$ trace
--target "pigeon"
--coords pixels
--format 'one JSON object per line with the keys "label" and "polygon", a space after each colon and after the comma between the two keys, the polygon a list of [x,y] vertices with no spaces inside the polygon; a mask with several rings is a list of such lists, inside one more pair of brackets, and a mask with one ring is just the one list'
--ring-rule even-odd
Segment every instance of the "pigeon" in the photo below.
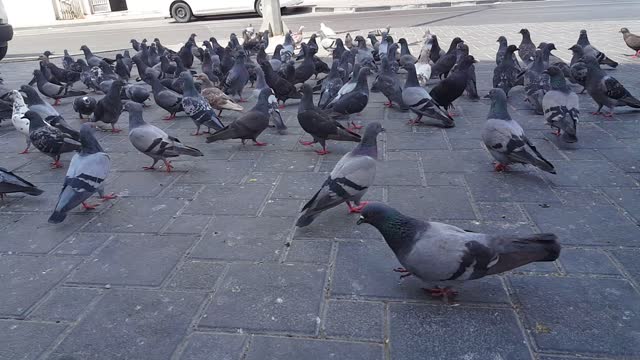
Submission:
{"label": "pigeon", "polygon": [[160,63],[160,56],[157,51],[157,49],[154,43],[153,42],[149,48],[149,54],[148,58],[149,66],[153,67],[154,66]]}
{"label": "pigeon", "polygon": [[300,141],[301,145],[309,146],[319,142],[322,147],[322,151],[316,151],[317,154],[324,155],[329,153],[326,148],[326,140],[347,141],[360,142],[361,138],[358,134],[354,133],[343,127],[340,123],[333,119],[326,113],[316,108],[313,103],[313,95],[311,87],[305,83],[302,88],[303,96],[298,108],[298,113],[297,117],[300,125],[304,131],[308,133],[313,137],[313,141]]}
{"label": "pigeon", "polygon": [[67,87],[54,84],[47,81],[44,76],[40,70],[34,70],[33,73],[37,81],[37,87],[41,94],[54,99],[55,101],[53,105],[56,106],[60,104],[60,100],[63,98],[86,95],[86,92],[83,91],[71,90]]}
{"label": "pigeon", "polygon": [[270,62],[265,63],[261,64],[262,70],[264,71],[265,77],[266,82],[273,91],[278,101],[282,101],[282,107],[284,107],[286,100],[291,99],[300,99],[301,95],[300,94],[294,85],[289,82],[278,75],[272,68]]}
{"label": "pigeon", "polygon": [[[462,95],[466,88],[469,77],[468,68],[477,62],[474,57],[470,55],[466,55],[460,64],[457,71],[453,73],[433,87],[429,94],[435,103],[446,110],[453,107],[453,102]],[[449,112],[449,116],[453,116],[451,112]]]}
{"label": "pigeon", "polygon": [[337,37],[337,35],[335,31],[323,23],[321,23],[320,26],[320,33],[321,33],[323,37],[332,38],[332,39]]}
{"label": "pigeon", "polygon": [[125,64],[123,55],[117,53],[116,58],[115,74],[119,76],[120,79],[126,82],[129,80],[130,76],[130,70],[126,64]]}
{"label": "pigeon", "polygon": [[39,114],[34,111],[30,110],[23,115],[29,120],[29,137],[33,145],[41,152],[53,158],[52,168],[61,168],[60,158],[61,154],[78,150],[80,149],[80,144],[70,136],[57,128],[46,123]]}
{"label": "pigeon", "polygon": [[123,110],[129,113],[129,139],[132,145],[140,152],[152,158],[154,162],[151,166],[144,167],[145,170],[154,170],[155,166],[158,161],[163,161],[167,172],[171,172],[173,167],[167,158],[177,157],[180,155],[186,155],[196,157],[205,156],[198,149],[184,145],[175,137],[170,136],[161,129],[153,125],[147,123],[143,118],[143,109],[140,104],[133,102],[126,102]]}
{"label": "pigeon", "polygon": [[445,52],[439,45],[438,39],[436,35],[434,33],[428,41],[431,43],[431,49],[429,55],[432,64],[434,64],[438,62],[438,60],[446,54]]}
{"label": "pigeon", "polygon": [[538,49],[542,50],[543,57],[542,57],[545,69],[552,65],[563,64],[559,66],[565,66],[568,70],[568,65],[565,64],[563,60],[562,60],[550,52],[557,49],[554,43],[548,43],[542,42],[538,45]]}
{"label": "pigeon", "polygon": [[282,135],[286,134],[287,127],[283,120],[278,106],[278,102],[270,87],[267,85],[264,74],[261,67],[256,67],[257,80],[256,85],[254,91],[255,96],[259,99],[260,92],[265,89],[268,89],[272,91],[272,95],[270,95],[268,100],[270,107],[270,119],[273,123],[273,125],[276,129],[278,133]]}
{"label": "pigeon", "polygon": [[[341,116],[359,113],[364,110],[369,100],[369,88],[367,82],[367,76],[369,73],[369,67],[362,67],[355,77],[357,80],[354,88],[350,91],[342,93],[342,88],[336,97],[327,105],[327,109],[334,115]],[[357,129],[362,128],[362,126],[356,125],[352,119],[351,124],[352,128]]]}
{"label": "pigeon", "polygon": [[[38,58],[42,61],[39,61],[39,71],[41,71],[46,81],[50,82],[56,85],[62,86],[63,84],[58,79],[54,77],[51,71],[47,66],[48,61],[45,56],[42,55]],[[33,86],[37,81],[37,77],[33,76],[32,80],[28,83],[28,85]]]}
{"label": "pigeon", "polygon": [[171,63],[167,56],[161,56],[160,61],[161,59],[161,63],[160,68],[163,75],[168,78],[173,78],[176,71],[177,67],[175,63]]}
{"label": "pigeon", "polygon": [[[495,171],[503,171],[508,170],[507,166],[513,163],[530,164],[535,166],[544,171],[555,174],[554,166],[541,155],[536,148],[525,135],[523,129],[515,120],[511,119],[507,109],[507,102],[506,95],[502,89],[492,89],[486,97],[491,98],[491,105],[486,124],[482,134],[482,140],[492,156],[498,161],[495,167]],[[535,156],[528,152],[527,147],[535,154]]]}
{"label": "pigeon", "polygon": [[26,95],[24,99],[30,110],[34,111],[50,125],[57,128],[79,142],[79,132],[71,127],[64,119],[50,104],[46,102],[40,97],[35,89],[27,85],[21,85],[20,91]]}
{"label": "pigeon", "polygon": [[562,140],[568,143],[573,143],[578,141],[576,134],[576,130],[579,119],[579,100],[577,95],[570,89],[560,68],[552,66],[543,72],[550,77],[550,89],[543,97],[542,104],[545,120],[551,127],[557,129],[556,135],[560,136],[562,131]]}
{"label": "pigeon", "polygon": [[[475,70],[475,66],[473,63],[468,67],[466,68],[467,76],[467,81],[465,90],[468,97],[473,100],[479,100],[477,89],[477,84]],[[460,66],[463,61],[469,54],[469,48],[467,44],[461,43],[458,44],[456,65],[455,64],[451,71],[452,73],[460,70]]]}
{"label": "pigeon", "polygon": [[236,95],[240,98],[240,102],[245,102],[242,98],[242,90],[249,80],[249,73],[245,65],[245,56],[243,52],[240,52],[236,58],[234,65],[230,70],[225,80],[224,87],[224,92],[229,95],[233,96]]}
{"label": "pigeon", "polygon": [[335,62],[335,60],[340,60],[345,52],[347,52],[347,49],[346,49],[342,40],[338,38],[338,39],[335,40],[335,48],[332,52],[332,58]]}
{"label": "pigeon", "polygon": [[618,65],[618,63],[609,58],[603,53],[591,45],[588,38],[586,30],[581,30],[577,44],[582,47],[585,56],[592,56],[596,58],[600,64],[607,65],[615,69]]}
{"label": "pigeon", "polygon": [[140,42],[139,42],[135,39],[131,39],[130,42],[132,46],[132,47],[135,51],[139,51],[141,50],[140,46]]}
{"label": "pigeon", "polygon": [[122,104],[120,96],[121,91],[124,84],[121,80],[115,80],[111,86],[108,93],[101,99],[97,103],[92,117],[90,121],[95,122],[100,121],[106,124],[110,124],[112,132],[116,133],[121,131],[121,129],[117,129],[115,125],[119,119],[122,109]]}
{"label": "pigeon", "polygon": [[290,33],[286,33],[288,34],[285,34],[284,42],[282,45],[282,49],[280,53],[281,61],[284,62],[288,62],[291,58],[293,55],[295,50],[294,43],[293,39]]}
{"label": "pigeon", "polygon": [[353,43],[353,39],[349,32],[345,36],[344,42],[344,46],[348,49],[350,49],[354,47]]}
{"label": "pigeon", "polygon": [[196,79],[202,83],[201,95],[207,100],[211,107],[219,111],[218,116],[222,113],[222,109],[223,110],[243,111],[243,107],[235,103],[231,97],[226,94],[221,90],[215,87],[206,74],[201,73],[196,75]]}
{"label": "pigeon", "polygon": [[[368,189],[374,182],[376,170],[376,162],[378,157],[377,142],[377,135],[385,130],[379,122],[372,122],[367,125],[360,143],[351,151],[343,156],[335,166],[329,176],[315,195],[303,207],[302,214],[296,222],[296,226],[303,227],[310,225],[321,212],[337,206],[342,203],[346,203],[350,213],[359,213],[368,202],[360,201]],[[351,202],[356,204],[352,207]]]}
{"label": "pigeon", "polygon": [[188,41],[184,46],[182,46],[177,55],[181,60],[183,64],[187,69],[192,67],[194,60],[194,56],[191,50],[191,49],[193,45],[192,43]]}
{"label": "pigeon", "polygon": [[219,68],[215,66],[212,58],[209,52],[210,51],[206,51],[203,56],[203,61],[201,65],[202,69],[202,73],[206,74],[208,78],[211,81],[215,83],[219,83],[221,78],[222,74]]}
{"label": "pigeon", "polygon": [[0,200],[3,199],[5,194],[12,193],[25,193],[32,196],[38,196],[44,192],[33,184],[24,179],[23,178],[4,168],[0,167]]}
{"label": "pigeon", "polygon": [[[381,234],[403,267],[393,270],[405,274],[401,277],[412,275],[425,282],[455,282],[476,279],[505,272],[535,262],[546,262],[555,261],[560,255],[561,247],[555,235],[550,233],[523,236],[507,235],[494,235],[471,232],[446,223],[424,221],[407,216],[386,204],[372,203],[363,208],[357,225],[365,223],[374,226]],[[458,293],[449,286],[441,287],[437,286],[433,288],[422,288],[429,296],[447,299],[455,297]]]}
{"label": "pigeon", "polygon": [[623,34],[623,41],[624,39],[626,45],[634,51],[634,54],[630,56],[633,58],[637,58],[640,54],[640,36],[634,34],[630,32],[628,28],[624,27],[619,32]]}
{"label": "pigeon", "polygon": [[209,133],[211,128],[218,130],[225,128],[224,126],[215,113],[215,112],[206,100],[195,87],[192,75],[189,71],[185,71],[180,74],[180,78],[184,81],[184,91],[182,99],[182,106],[186,114],[190,116],[197,127],[196,132],[192,135],[196,136],[200,134],[200,126],[207,126]]}
{"label": "pigeon", "polygon": [[374,58],[375,61],[379,61],[381,60],[379,56],[379,49],[381,42],[379,42],[374,34],[369,33],[367,37],[370,41],[373,49],[373,53],[372,54]]}
{"label": "pigeon", "polygon": [[51,74],[57,81],[59,83],[63,84],[67,87],[71,87],[76,82],[80,80],[81,74],[78,72],[57,67],[56,65],[50,62],[46,62],[45,65],[47,69]]}
{"label": "pigeon", "polygon": [[309,48],[306,44],[302,44],[301,47],[304,54],[304,59],[300,65],[295,68],[293,83],[294,85],[296,84],[303,83],[309,79],[314,74],[315,70],[315,66],[313,58],[314,54]]}
{"label": "pigeon", "polygon": [[268,143],[258,142],[257,137],[269,126],[270,110],[269,97],[273,95],[272,90],[268,88],[261,91],[256,104],[252,109],[242,115],[224,128],[207,137],[206,142],[208,143],[221,140],[234,139],[241,139],[243,146],[246,140],[252,140],[255,146],[264,146]]}
{"label": "pigeon", "polygon": [[124,64],[125,64],[129,71],[130,72],[133,66],[133,61],[130,55],[129,50],[124,50],[123,53],[123,57],[122,59]]}
{"label": "pigeon", "polygon": [[78,97],[74,99],[73,106],[73,110],[79,114],[79,119],[83,119],[82,115],[86,115],[88,116],[93,114],[97,105],[97,101],[95,98],[87,96]]}
{"label": "pigeon", "polygon": [[549,89],[548,80],[548,75],[542,75],[545,69],[543,61],[543,50],[537,49],[534,56],[534,60],[524,72],[524,85],[526,100],[533,107],[536,114],[543,115],[543,110],[542,101],[546,91]]}
{"label": "pigeon", "polygon": [[318,107],[323,108],[335,97],[342,86],[343,82],[342,78],[340,75],[339,62],[334,60],[330,71],[326,78],[325,77],[321,85],[320,96],[318,102]]}
{"label": "pigeon", "polygon": [[408,73],[407,79],[403,88],[402,97],[404,104],[409,107],[411,111],[417,114],[417,118],[409,121],[409,124],[416,124],[421,123],[422,116],[426,116],[432,118],[441,122],[441,126],[449,128],[455,126],[454,120],[433,100],[425,88],[421,87],[418,81],[414,64],[406,64],[404,68]]}
{"label": "pigeon", "polygon": [[458,44],[463,43],[463,40],[456,36],[452,41],[448,51],[445,55],[440,57],[436,63],[432,67],[431,78],[442,78],[442,76],[447,77],[450,71],[456,63],[456,53]]}
{"label": "pigeon", "polygon": [[[628,106],[634,108],[640,108],[640,100],[635,97],[617,80],[613,77],[606,74],[600,67],[596,58],[592,56],[586,56],[582,59],[587,68],[587,73],[585,86],[587,92],[598,105],[598,110],[592,114],[597,115],[603,114],[606,117],[613,117],[613,112],[615,106]],[[600,113],[603,106],[610,109],[610,113]]]}
{"label": "pigeon", "polygon": [[97,56],[93,54],[89,48],[85,45],[82,45],[80,49],[82,50],[85,56],[86,62],[89,66],[93,67],[94,66],[99,66],[100,62],[103,61],[107,62],[108,64],[112,64],[116,61],[115,60],[106,58],[102,58]]}
{"label": "pigeon", "polygon": [[517,77],[520,71],[514,62],[512,56],[517,49],[515,45],[509,45],[502,61],[494,70],[493,77],[493,87],[502,89],[507,96],[511,88],[515,86],[518,81]]}
{"label": "pigeon", "polygon": [[145,101],[149,99],[151,93],[147,87],[139,85],[125,85],[122,90],[124,94],[124,99],[133,101],[144,105]]}
{"label": "pigeon", "polygon": [[300,26],[297,32],[293,33],[291,33],[292,38],[294,42],[295,47],[298,47],[301,43],[303,39],[303,34],[304,26]]}
{"label": "pigeon", "polygon": [[81,145],[78,153],[74,155],[69,166],[57,204],[54,211],[47,221],[50,223],[56,224],[64,221],[68,212],[81,204],[87,210],[95,209],[96,205],[87,204],[86,202],[93,194],[97,192],[103,201],[114,199],[117,197],[113,194],[108,195],[104,193],[104,183],[108,176],[110,171],[111,163],[110,157],[106,154],[95,137],[95,133],[94,124],[87,123],[82,125],[80,132],[80,139]]}
{"label": "pigeon", "polygon": [[146,74],[146,81],[151,82],[152,88],[153,98],[156,104],[168,112],[169,112],[169,115],[162,119],[167,120],[175,119],[177,112],[184,111],[182,104],[182,96],[179,94],[163,86],[158,78],[150,74]]}
{"label": "pigeon", "polygon": [[416,72],[419,82],[421,86],[426,86],[427,82],[431,77],[431,67],[430,63],[429,54],[430,49],[425,47],[424,46],[417,61],[415,64]]}
{"label": "pigeon", "polygon": [[414,64],[418,61],[417,60],[410,52],[407,41],[405,38],[401,38],[397,41],[400,45],[400,54],[399,63],[401,67],[405,65],[403,64],[410,63]]}
{"label": "pigeon", "polygon": [[387,98],[388,102],[383,105],[392,109],[394,101],[398,105],[400,109],[404,111],[408,110],[408,107],[404,104],[402,96],[403,88],[397,75],[392,71],[387,57],[383,57],[381,61],[382,63],[380,72],[376,77],[371,87],[376,87]]}
{"label": "pigeon", "polygon": [[[496,42],[498,42],[499,46],[498,50],[496,54],[496,65],[500,65],[501,64],[505,54],[507,52],[508,44],[506,37],[502,36],[500,36]],[[512,58],[513,62],[520,71],[521,67],[516,57],[515,53],[512,53]]]}
{"label": "pigeon", "polygon": [[536,45],[532,42],[529,30],[524,28],[518,32],[522,35],[522,39],[518,49],[518,54],[521,59],[526,66],[533,62],[534,56],[536,49]]}
{"label": "pigeon", "polygon": [[357,51],[355,59],[355,63],[357,63],[363,66],[369,66],[375,68],[374,59],[372,54],[372,50],[366,46],[366,41],[363,36],[358,35],[355,39],[357,43]]}
{"label": "pigeon", "polygon": [[102,71],[97,67],[93,68],[87,65],[85,61],[81,59],[77,59],[76,64],[80,69],[80,81],[89,89],[95,91],[100,91],[99,83]]}
{"label": "pigeon", "polygon": [[19,91],[15,90],[11,90],[9,93],[9,97],[13,102],[12,109],[11,122],[15,129],[26,137],[27,147],[19,154],[27,154],[31,145],[31,141],[29,137],[29,120],[24,117],[25,114],[29,109]]}
{"label": "pigeon", "polygon": [[64,49],[64,55],[62,60],[63,68],[66,70],[72,70],[72,68],[75,62],[74,58],[70,55],[67,49]]}

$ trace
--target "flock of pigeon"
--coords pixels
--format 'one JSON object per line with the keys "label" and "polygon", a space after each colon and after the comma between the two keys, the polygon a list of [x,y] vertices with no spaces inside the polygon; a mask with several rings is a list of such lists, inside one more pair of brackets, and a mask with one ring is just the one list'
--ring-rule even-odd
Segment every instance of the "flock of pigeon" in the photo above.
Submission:
{"label": "flock of pigeon", "polygon": [[[296,226],[307,227],[324,211],[345,202],[351,212],[361,213],[358,223],[367,223],[377,228],[404,267],[394,270],[427,281],[454,281],[475,279],[510,270],[535,261],[555,261],[561,248],[554,234],[536,234],[523,237],[490,235],[470,232],[451,225],[411,218],[386,205],[360,201],[374,181],[377,159],[377,136],[384,130],[379,122],[370,122],[360,136],[360,126],[348,116],[362,112],[368,104],[370,91],[381,92],[388,100],[385,106],[418,115],[409,124],[420,124],[427,117],[433,127],[454,128],[453,102],[465,93],[472,99],[479,99],[476,83],[475,60],[462,38],[454,37],[446,53],[439,45],[437,36],[427,31],[418,58],[412,56],[406,39],[393,40],[388,28],[363,36],[340,38],[323,23],[319,36],[314,34],[304,43],[301,32],[285,34],[284,43],[276,46],[271,58],[266,53],[270,40],[269,31],[261,33],[249,28],[242,30],[242,43],[234,33],[223,48],[213,36],[198,46],[193,33],[177,53],[162,45],[158,38],[152,42],[131,40],[135,56],[126,51],[112,59],[98,57],[83,45],[84,59],[74,60],[65,49],[61,68],[50,60],[50,52],[43,53],[31,84],[3,94],[0,105],[10,98],[11,120],[16,129],[26,137],[28,153],[31,144],[54,160],[52,168],[62,167],[60,157],[62,153],[77,152],[71,160],[58,202],[48,222],[61,223],[70,210],[82,204],[87,210],[95,207],[85,202],[96,192],[104,201],[115,197],[104,192],[104,183],[110,171],[110,159],[94,135],[97,127],[118,133],[116,125],[123,111],[129,114],[129,139],[134,148],[153,159],[150,170],[161,160],[169,172],[174,167],[168,159],[182,155],[203,156],[201,152],[144,120],[144,108],[150,98],[172,118],[184,111],[196,125],[194,136],[206,127],[206,143],[229,139],[251,140],[256,146],[266,145],[257,138],[272,122],[279,133],[287,131],[279,111],[288,99],[298,99],[298,122],[313,141],[299,141],[306,146],[320,143],[319,155],[328,154],[326,140],[357,142],[355,148],[341,158],[317,193],[305,204]],[[601,108],[608,107],[610,117],[615,106],[640,107],[640,101],[632,96],[620,82],[600,69],[601,64],[611,67],[619,65],[589,43],[585,29],[581,31],[569,65],[553,55],[554,43],[533,44],[528,29],[521,29],[522,41],[518,48],[500,36],[491,91],[485,97],[492,100],[482,138],[488,150],[496,160],[495,171],[505,171],[510,164],[529,164],[555,175],[554,166],[542,156],[507,110],[507,98],[512,87],[523,85],[525,99],[566,142],[578,142],[579,100],[568,83],[580,85]],[[22,192],[36,196],[42,193],[35,185],[4,169],[0,169],[0,194]],[[53,99],[56,106],[64,98],[74,97],[73,107],[80,117],[89,116],[78,132],[42,96]],[[250,82],[258,102],[247,112],[241,106],[243,91]],[[640,55],[640,38],[623,27],[621,31],[628,46]],[[321,47],[332,47],[331,67],[317,56],[319,38]],[[450,287],[425,289],[430,295],[448,297],[457,294]],[[106,94],[98,100],[72,87],[81,81],[89,90]],[[222,110],[243,112],[234,120],[225,125]],[[200,73],[193,70],[196,58],[200,63]],[[367,84],[371,73],[376,73],[371,87]],[[135,83],[132,73],[133,65],[138,69]],[[338,120],[347,119],[350,126],[343,126]],[[425,85],[440,78],[429,90]],[[320,93],[316,104],[313,93]]]}

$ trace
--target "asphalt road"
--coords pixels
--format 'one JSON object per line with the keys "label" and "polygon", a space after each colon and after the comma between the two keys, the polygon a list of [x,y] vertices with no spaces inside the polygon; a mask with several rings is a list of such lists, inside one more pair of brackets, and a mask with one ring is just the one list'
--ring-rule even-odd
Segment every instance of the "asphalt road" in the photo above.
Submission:
{"label": "asphalt road", "polygon": [[[319,23],[323,22],[338,32],[354,31],[388,25],[392,27],[424,26],[429,24],[448,25],[476,25],[501,23],[576,22],[595,20],[620,20],[620,25],[624,27],[624,20],[635,20],[640,12],[640,0],[559,0],[555,1],[510,3],[472,7],[370,12],[354,14],[348,13],[312,14],[300,9],[284,17],[286,24],[294,30],[303,24],[307,30],[319,29]],[[227,38],[231,32],[237,32],[251,23],[258,27],[261,21],[257,16],[246,15],[233,17],[213,17],[186,24],[178,24],[169,19],[138,21],[129,23],[122,23],[21,30],[16,31],[14,38],[10,45],[8,57],[18,57],[39,54],[46,49],[59,53],[66,48],[78,53],[81,44],[87,44],[95,51],[127,48],[130,38],[150,38],[159,37],[166,45],[177,44],[185,41],[191,33],[198,33],[203,39],[212,36],[222,39]]]}

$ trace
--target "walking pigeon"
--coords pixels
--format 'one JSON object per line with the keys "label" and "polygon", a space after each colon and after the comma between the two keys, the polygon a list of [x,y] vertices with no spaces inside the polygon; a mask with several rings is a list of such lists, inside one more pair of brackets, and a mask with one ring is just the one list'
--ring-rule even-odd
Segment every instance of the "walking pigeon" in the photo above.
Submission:
{"label": "walking pigeon", "polygon": [[107,95],[98,101],[92,117],[90,121],[95,122],[100,121],[106,124],[110,124],[112,129],[111,131],[115,133],[122,131],[116,128],[115,125],[119,119],[120,115],[122,112],[122,104],[120,96],[121,91],[124,84],[121,80],[115,80],[112,84]]}
{"label": "walking pigeon", "polygon": [[636,98],[617,80],[613,77],[606,74],[600,67],[597,59],[592,56],[586,56],[582,59],[587,68],[586,82],[585,85],[586,91],[599,106],[597,111],[592,114],[599,115],[603,106],[609,108],[610,112],[602,115],[606,117],[612,117],[615,106],[628,106],[634,108],[640,108],[640,100]]}
{"label": "walking pigeon", "polygon": [[185,155],[197,157],[204,156],[198,149],[184,145],[176,138],[169,135],[159,128],[146,122],[143,118],[143,109],[140,104],[133,102],[127,102],[124,106],[124,110],[129,113],[129,139],[131,143],[137,150],[155,160],[152,165],[148,167],[144,167],[145,170],[154,170],[155,166],[158,161],[163,161],[166,167],[166,171],[169,172],[174,168],[166,158],[178,157],[180,155]]}
{"label": "walking pigeon", "polygon": [[209,133],[211,128],[218,130],[222,129],[224,126],[216,115],[214,110],[211,107],[208,102],[195,88],[193,78],[189,71],[185,71],[180,74],[180,78],[184,81],[184,91],[182,99],[182,106],[186,114],[190,116],[197,127],[196,132],[192,135],[196,136],[200,134],[200,126],[206,126]]}
{"label": "walking pigeon", "polygon": [[543,115],[543,111],[542,100],[546,92],[549,88],[548,80],[549,80],[547,75],[542,73],[545,69],[543,61],[543,50],[537,49],[534,56],[534,61],[524,71],[523,77],[524,77],[525,100],[532,106],[536,114]]}
{"label": "walking pigeon", "polygon": [[[466,86],[465,91],[468,97],[474,101],[479,99],[477,88],[477,82],[475,70],[475,64],[473,63],[466,68],[467,78]],[[464,60],[469,54],[469,48],[467,44],[461,43],[458,44],[456,65],[455,64],[451,71],[453,73],[461,69],[461,65]]]}
{"label": "walking pigeon", "polygon": [[33,73],[36,79],[37,83],[37,87],[41,94],[55,100],[53,105],[56,106],[60,104],[60,100],[63,98],[86,95],[86,92],[82,91],[72,90],[65,86],[58,85],[48,82],[40,70],[34,70]]}
{"label": "walking pigeon", "polygon": [[579,100],[577,95],[571,90],[567,84],[563,73],[558,67],[552,66],[543,72],[550,76],[550,85],[551,89],[545,94],[542,101],[542,105],[546,122],[553,128],[557,129],[556,135],[560,136],[562,130],[562,140],[568,143],[572,143],[577,142],[576,131],[579,118]]}
{"label": "walking pigeon", "polygon": [[[347,116],[353,114],[359,113],[365,109],[369,99],[369,88],[367,82],[367,76],[369,73],[369,68],[366,67],[362,67],[356,76],[357,80],[355,87],[351,91],[342,93],[342,88],[336,97],[327,105],[327,109],[332,115],[339,116]],[[352,119],[351,125],[356,129],[363,127],[355,124]]]}
{"label": "walking pigeon", "polygon": [[437,61],[431,68],[431,78],[442,78],[442,76],[447,77],[451,69],[452,69],[456,62],[457,57],[456,56],[457,48],[458,44],[463,43],[463,40],[458,37],[453,39],[447,52],[444,56],[439,57]]}
{"label": "walking pigeon", "polygon": [[163,86],[158,78],[155,77],[151,74],[145,74],[145,81],[150,82],[152,86],[152,90],[154,102],[169,113],[169,115],[162,119],[167,120],[175,119],[176,113],[184,110],[182,104],[182,96],[179,94]]}
{"label": "walking pigeon", "polygon": [[29,136],[32,144],[41,152],[53,158],[52,168],[61,168],[60,158],[61,154],[74,151],[79,150],[80,144],[69,135],[64,133],[59,129],[48,124],[43,120],[39,114],[30,110],[23,115],[29,120]]}
{"label": "walking pigeon", "polygon": [[109,175],[111,162],[109,157],[104,151],[95,137],[95,130],[92,124],[87,123],[82,125],[80,132],[80,139],[81,145],[78,153],[74,155],[69,166],[61,192],[54,211],[48,221],[55,224],[60,223],[65,219],[69,211],[81,204],[87,210],[95,209],[96,205],[87,204],[86,202],[93,194],[97,192],[103,201],[110,200],[116,198],[115,194],[106,195],[104,192],[104,182]]}
{"label": "walking pigeon", "polygon": [[[320,189],[303,207],[302,214],[296,222],[296,226],[303,227],[310,225],[319,214],[342,203],[346,203],[350,213],[359,213],[367,203],[360,201],[368,189],[372,185],[375,178],[377,157],[378,153],[377,146],[377,135],[385,130],[379,122],[372,122],[367,125],[360,143],[350,152],[344,155],[335,166],[329,176],[325,181]],[[352,201],[356,206],[350,205]]]}
{"label": "walking pigeon", "polygon": [[70,126],[61,115],[57,112],[53,106],[43,100],[35,89],[27,85],[22,85],[19,90],[26,95],[24,99],[30,110],[35,112],[47,123],[52,126],[57,128],[75,140],[79,141],[79,132]]}
{"label": "walking pigeon", "polygon": [[637,58],[640,54],[640,36],[634,34],[630,32],[628,28],[624,27],[619,32],[623,34],[623,39],[628,47],[632,49],[635,53],[630,57]]}
{"label": "walking pigeon", "polygon": [[25,114],[29,109],[24,100],[21,94],[17,90],[13,90],[9,92],[9,98],[13,101],[12,110],[11,122],[15,129],[26,137],[26,141],[27,145],[25,149],[19,154],[27,154],[31,145],[31,141],[29,137],[29,120],[24,117]]}
{"label": "walking pigeon", "polygon": [[207,75],[203,73],[196,74],[196,79],[202,83],[201,89],[201,94],[208,102],[214,109],[218,110],[218,116],[225,110],[242,111],[243,107],[235,103],[232,98],[221,90],[214,86]]}
{"label": "walking pigeon", "polygon": [[89,48],[85,45],[82,45],[80,49],[82,50],[85,56],[86,62],[89,66],[93,67],[95,66],[99,66],[100,62],[103,61],[107,62],[110,66],[112,64],[116,61],[115,60],[106,58],[102,58],[97,56],[93,54]]}
{"label": "walking pigeon", "polygon": [[278,101],[282,101],[282,107],[284,107],[286,100],[291,99],[300,99],[301,95],[293,84],[279,76],[273,69],[270,62],[264,62],[261,66],[265,75],[266,82],[273,91]]}
{"label": "walking pigeon", "polygon": [[87,96],[78,97],[74,99],[73,106],[73,110],[79,114],[79,119],[83,119],[82,115],[86,115],[88,116],[93,114],[97,105],[97,101],[95,98]]}
{"label": "walking pigeon", "polygon": [[400,54],[399,63],[401,67],[405,65],[403,64],[410,63],[414,64],[418,61],[417,60],[410,52],[407,41],[405,38],[401,38],[397,41],[400,45]]}
{"label": "walking pigeon", "polygon": [[318,107],[323,108],[335,97],[340,89],[343,85],[343,81],[340,74],[339,63],[337,60],[334,60],[330,71],[327,77],[323,79],[320,92],[320,96],[318,102]]}
{"label": "walking pigeon", "polygon": [[409,121],[409,124],[417,124],[422,122],[421,120],[424,115],[439,121],[441,126],[449,128],[455,126],[454,120],[435,102],[425,88],[421,87],[418,81],[414,64],[406,64],[404,68],[409,73],[402,92],[403,103],[410,108],[411,111],[417,114],[417,118]]}
{"label": "walking pigeon", "polygon": [[607,65],[615,69],[618,65],[618,63],[609,58],[602,52],[597,49],[590,44],[587,34],[587,30],[581,30],[577,43],[577,45],[582,46],[583,50],[585,56],[592,56],[597,59],[599,64]]}
{"label": "walking pigeon", "polygon": [[[555,261],[560,255],[561,247],[555,234],[534,234],[525,236],[505,235],[494,235],[470,232],[449,224],[425,221],[407,216],[386,204],[372,203],[363,208],[357,225],[365,223],[374,226],[381,234],[403,267],[393,270],[405,274],[401,277],[413,275],[425,282],[439,282],[473,280],[505,272],[533,262],[544,262]],[[426,293],[434,297],[453,298],[458,293],[449,286],[437,287],[423,289]]]}
{"label": "walking pigeon", "polygon": [[[541,155],[536,148],[525,135],[521,126],[514,120],[510,116],[507,109],[507,101],[505,93],[500,89],[492,89],[486,97],[491,98],[491,106],[484,129],[482,133],[482,139],[490,153],[498,162],[495,166],[495,171],[506,171],[508,165],[513,163],[528,164],[534,165],[544,171],[555,174],[554,166],[545,159]],[[529,153],[527,147],[533,152],[536,156]]]}
{"label": "walking pigeon", "polygon": [[3,199],[5,194],[12,193],[25,193],[32,196],[37,196],[43,193],[42,189],[38,189],[35,185],[31,183],[19,176],[11,172],[4,168],[0,167],[0,200]]}
{"label": "walking pigeon", "polygon": [[[509,46],[506,37],[502,36],[500,36],[497,41],[499,43],[499,47],[497,52],[496,55],[496,65],[500,65],[501,64],[508,47]],[[518,69],[522,69],[516,57],[515,53],[512,53],[512,58],[513,62]]]}
{"label": "walking pigeon", "polygon": [[493,78],[493,87],[502,89],[507,96],[510,90],[510,89],[517,85],[518,80],[517,77],[520,71],[514,62],[512,56],[517,49],[515,45],[509,45],[501,63],[494,69]]}
{"label": "walking pigeon", "polygon": [[242,95],[242,90],[249,80],[249,73],[246,67],[245,62],[245,56],[243,52],[240,52],[236,58],[234,65],[230,70],[225,80],[224,87],[224,92],[232,96],[236,95],[240,98],[240,102],[243,102]]}
{"label": "walking pigeon", "polygon": [[[458,71],[454,72],[446,78],[433,87],[429,94],[438,105],[447,110],[453,107],[453,102],[463,94],[467,86],[467,82],[469,79],[469,72],[467,71],[476,61],[474,57],[467,54],[460,64]],[[449,111],[449,117],[454,115]]]}
{"label": "walking pigeon", "polygon": [[267,85],[264,74],[261,67],[256,67],[256,72],[257,78],[256,85],[254,91],[255,97],[258,98],[263,89],[268,89],[272,91],[272,95],[270,95],[268,100],[270,107],[270,120],[278,133],[282,135],[286,134],[287,127],[283,120],[279,109],[278,102],[270,87]]}
{"label": "walking pigeon", "polygon": [[375,87],[387,98],[388,102],[383,105],[392,109],[394,101],[398,105],[401,110],[405,111],[409,108],[403,103],[402,94],[403,89],[397,74],[392,71],[387,57],[383,57],[380,72],[376,77],[371,87]]}

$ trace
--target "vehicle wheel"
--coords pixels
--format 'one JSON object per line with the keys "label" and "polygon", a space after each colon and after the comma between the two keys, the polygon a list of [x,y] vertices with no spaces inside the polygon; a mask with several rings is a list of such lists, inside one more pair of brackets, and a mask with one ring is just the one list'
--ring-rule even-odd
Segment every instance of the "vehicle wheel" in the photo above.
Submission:
{"label": "vehicle wheel", "polygon": [[5,56],[8,50],[8,45],[6,46],[0,47],[0,60],[2,60]]}
{"label": "vehicle wheel", "polygon": [[193,16],[192,10],[190,8],[186,3],[180,2],[174,4],[171,8],[171,15],[174,19],[176,21],[180,23],[186,23],[192,20]]}
{"label": "vehicle wheel", "polygon": [[263,16],[263,0],[256,0],[255,5],[254,7],[257,14],[261,17]]}

